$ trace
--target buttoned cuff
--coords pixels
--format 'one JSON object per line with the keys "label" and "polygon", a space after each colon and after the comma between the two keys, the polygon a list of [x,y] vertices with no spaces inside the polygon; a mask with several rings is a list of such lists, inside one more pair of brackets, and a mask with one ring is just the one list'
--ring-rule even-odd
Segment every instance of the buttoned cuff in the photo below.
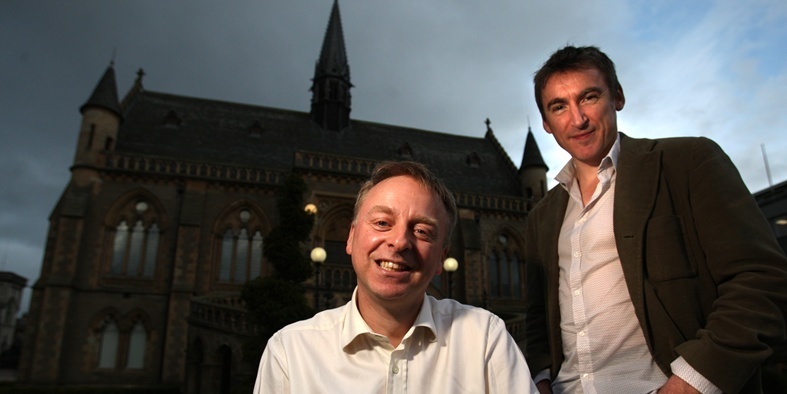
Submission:
{"label": "buttoned cuff", "polygon": [[550,370],[548,369],[544,369],[535,376],[533,380],[536,384],[541,381],[550,379]]}
{"label": "buttoned cuff", "polygon": [[679,357],[670,364],[672,373],[678,376],[703,394],[722,394],[722,391],[698,372],[682,357]]}

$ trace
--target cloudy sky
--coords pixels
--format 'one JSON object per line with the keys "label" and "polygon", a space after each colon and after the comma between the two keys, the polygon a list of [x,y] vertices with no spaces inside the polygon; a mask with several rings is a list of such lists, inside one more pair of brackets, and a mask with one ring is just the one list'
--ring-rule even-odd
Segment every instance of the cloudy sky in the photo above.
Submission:
{"label": "cloudy sky", "polygon": [[[544,130],[533,98],[532,74],[554,50],[567,44],[600,46],[615,62],[628,101],[619,116],[619,127],[634,137],[706,136],[715,140],[731,155],[752,193],[770,186],[764,161],[767,156],[773,185],[787,180],[787,111],[778,101],[787,97],[787,2],[780,0],[667,0],[648,2],[629,0],[431,0],[339,0],[353,84],[352,118],[482,138],[486,117],[514,163],[520,163],[527,128],[531,125],[552,178],[568,158]],[[31,286],[39,276],[49,215],[69,179],[80,120],[79,110],[113,58],[121,97],[129,90],[139,68],[145,69],[144,86],[148,90],[224,101],[308,111],[310,95],[308,91],[333,0],[236,0],[224,2],[209,0],[72,0],[68,1],[2,0],[0,8],[0,269],[25,276]]]}

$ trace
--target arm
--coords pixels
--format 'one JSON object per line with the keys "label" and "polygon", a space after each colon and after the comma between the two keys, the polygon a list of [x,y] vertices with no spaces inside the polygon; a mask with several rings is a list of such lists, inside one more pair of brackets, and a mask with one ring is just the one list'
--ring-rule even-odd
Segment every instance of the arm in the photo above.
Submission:
{"label": "arm", "polygon": [[269,341],[262,355],[253,392],[255,394],[271,393],[282,394],[290,394],[290,389],[289,378],[286,365],[286,356],[278,334],[277,332]]}
{"label": "arm", "polygon": [[545,370],[551,370],[551,358],[549,346],[549,340],[547,324],[546,287],[546,274],[544,264],[539,253],[538,215],[534,209],[529,216],[527,225],[525,262],[526,276],[526,340],[525,356],[530,368],[531,373],[534,377]]}
{"label": "arm", "polygon": [[486,355],[487,393],[497,393],[501,394],[514,393],[534,394],[538,393],[535,385],[532,380],[528,365],[521,351],[507,330],[504,322],[499,317],[492,315],[488,330]]}
{"label": "arm", "polygon": [[733,164],[721,148],[710,140],[702,138],[694,140],[690,153],[691,166],[688,170],[688,183],[690,214],[685,217],[688,227],[694,226],[700,250],[689,251],[700,261],[705,261],[712,280],[716,287],[716,293],[703,328],[698,331],[695,337],[677,346],[675,350],[698,372],[725,392],[737,392],[772,352],[771,347],[784,340],[785,330],[784,312],[787,307],[787,260],[776,242],[769,226]]}

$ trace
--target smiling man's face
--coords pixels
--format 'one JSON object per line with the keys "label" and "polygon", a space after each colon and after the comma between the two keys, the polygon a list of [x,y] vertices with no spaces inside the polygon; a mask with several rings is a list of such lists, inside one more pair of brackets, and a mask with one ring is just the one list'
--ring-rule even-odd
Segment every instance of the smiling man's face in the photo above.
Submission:
{"label": "smiling man's face", "polygon": [[448,231],[448,214],[439,196],[409,176],[396,176],[384,180],[373,187],[366,196],[351,227],[345,251],[352,256],[352,261],[358,280],[358,301],[368,300],[375,304],[420,307],[425,291],[433,277],[441,272],[443,260],[447,253],[445,238]]}
{"label": "smiling man's face", "polygon": [[617,138],[617,126],[616,113],[624,107],[625,98],[621,89],[611,92],[603,75],[596,68],[561,72],[549,76],[542,92],[542,98],[544,110],[543,123],[545,130],[553,135],[559,145],[570,154],[577,164],[596,168],[607,154]]}

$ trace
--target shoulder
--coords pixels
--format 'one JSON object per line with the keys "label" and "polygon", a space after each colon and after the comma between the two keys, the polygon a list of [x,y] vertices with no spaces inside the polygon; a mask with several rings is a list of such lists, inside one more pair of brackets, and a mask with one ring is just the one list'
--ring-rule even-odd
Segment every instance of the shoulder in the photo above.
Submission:
{"label": "shoulder", "polygon": [[550,189],[543,198],[538,201],[528,213],[528,217],[534,217],[550,211],[554,209],[560,209],[565,205],[560,203],[565,201],[568,197],[566,190],[559,183]]}
{"label": "shoulder", "polygon": [[479,327],[501,324],[502,320],[496,315],[485,309],[478,307],[461,303],[453,299],[446,299],[438,300],[431,296],[427,295],[427,300],[431,305],[433,315],[436,322],[447,318],[453,320],[453,325],[473,325]]}
{"label": "shoulder", "polygon": [[706,137],[687,136],[652,139],[644,138],[633,138],[623,134],[621,136],[621,152],[629,153],[634,152],[662,151],[668,154],[683,154],[701,152],[720,152],[721,148],[716,142]]}
{"label": "shoulder", "polygon": [[345,305],[340,307],[320,312],[308,319],[292,323],[284,327],[273,336],[280,340],[287,337],[313,334],[315,332],[332,331],[342,324],[347,313],[349,306]]}

